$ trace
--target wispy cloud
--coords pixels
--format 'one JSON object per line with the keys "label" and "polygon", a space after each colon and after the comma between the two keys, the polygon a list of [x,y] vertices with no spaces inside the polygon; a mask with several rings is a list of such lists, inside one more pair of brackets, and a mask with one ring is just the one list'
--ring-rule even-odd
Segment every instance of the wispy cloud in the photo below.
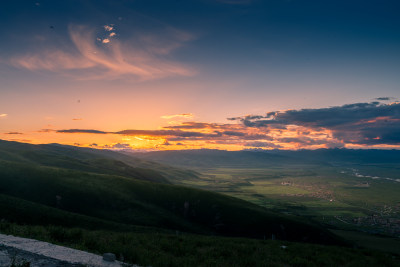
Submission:
{"label": "wispy cloud", "polygon": [[112,25],[105,25],[103,26],[106,31],[112,31],[114,28],[114,26]]}
{"label": "wispy cloud", "polygon": [[[98,130],[79,129],[66,129],[64,130],[58,130],[55,132],[62,133],[84,133],[101,134],[107,134],[111,132],[100,131]],[[46,130],[48,129],[43,129]],[[50,131],[52,131],[51,129]]]}
{"label": "wispy cloud", "polygon": [[393,100],[396,98],[390,97],[379,97],[377,98],[374,99],[380,101],[386,101]]}
{"label": "wispy cloud", "polygon": [[39,133],[47,133],[56,132],[56,130],[52,129],[43,129],[36,131]]}
{"label": "wispy cloud", "polygon": [[4,118],[8,116],[8,114],[2,113],[4,114],[0,114],[0,118]]}
{"label": "wispy cloud", "polygon": [[33,54],[27,55],[20,57],[16,57],[11,59],[11,64],[17,67],[23,68],[34,71],[39,70],[44,70],[56,72],[60,72],[79,69],[88,69],[96,67],[95,61],[93,62],[84,57],[78,55],[78,56],[59,50],[55,50],[53,51],[47,51],[43,53]]}
{"label": "wispy cloud", "polygon": [[11,135],[21,135],[24,133],[18,132],[8,132],[4,134]]}
{"label": "wispy cloud", "polygon": [[[133,78],[139,80],[146,80],[157,79],[172,76],[190,76],[195,74],[194,70],[170,59],[170,53],[194,37],[192,35],[170,28],[165,28],[165,34],[161,36],[151,35],[141,35],[133,37],[129,42],[113,39],[111,43],[111,37],[115,38],[114,32],[109,33],[108,37],[103,39],[95,37],[94,30],[88,27],[80,25],[71,25],[69,28],[69,35],[74,47],[74,51],[69,51],[49,48],[39,52],[11,58],[10,61],[12,65],[30,70],[42,70],[60,73],[74,76],[79,79],[115,79],[123,77]],[[105,25],[105,29],[112,31],[113,27]],[[96,44],[96,40],[101,40],[100,45]]]}
{"label": "wispy cloud", "polygon": [[181,118],[192,118],[195,116],[191,113],[181,113],[183,114],[167,115],[161,116],[162,119],[166,119]]}

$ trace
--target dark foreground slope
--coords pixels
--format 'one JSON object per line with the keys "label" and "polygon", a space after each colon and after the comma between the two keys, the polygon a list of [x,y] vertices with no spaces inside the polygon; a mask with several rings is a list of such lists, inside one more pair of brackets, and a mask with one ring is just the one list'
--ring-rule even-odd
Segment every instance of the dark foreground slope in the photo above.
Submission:
{"label": "dark foreground slope", "polygon": [[160,233],[156,231],[148,232],[135,232],[95,231],[76,228],[66,228],[54,226],[38,226],[18,225],[0,222],[0,232],[37,239],[92,252],[99,254],[111,252],[117,255],[118,259],[141,266],[177,266],[181,267],[206,266],[249,266],[253,267],[262,266],[342,266],[399,266],[400,262],[396,256],[375,251],[334,246],[326,246],[315,244],[299,243],[276,240],[258,240],[254,239],[219,237],[179,233],[175,234]]}
{"label": "dark foreground slope", "polygon": [[[46,225],[51,224],[102,229],[112,227],[116,230],[132,226],[146,226],[190,232],[261,238],[269,238],[274,235],[277,239],[332,244],[337,244],[342,241],[320,227],[268,211],[256,205],[235,198],[201,190],[166,184],[166,178],[156,171],[143,168],[135,168],[121,161],[116,161],[114,157],[99,157],[96,151],[65,148],[61,146],[38,146],[2,141],[0,145],[2,152],[0,163],[0,180],[1,218],[22,223]],[[94,161],[91,153],[97,155]],[[92,163],[101,162],[97,167]]]}

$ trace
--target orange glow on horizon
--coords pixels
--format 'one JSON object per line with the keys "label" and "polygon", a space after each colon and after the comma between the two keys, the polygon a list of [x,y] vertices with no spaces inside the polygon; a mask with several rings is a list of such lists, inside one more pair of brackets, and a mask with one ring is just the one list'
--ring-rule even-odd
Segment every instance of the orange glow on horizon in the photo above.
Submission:
{"label": "orange glow on horizon", "polygon": [[[333,138],[331,130],[321,129],[315,130],[300,126],[291,125],[286,127],[286,129],[272,129],[247,128],[240,124],[205,124],[203,125],[198,123],[201,129],[188,129],[176,131],[179,135],[192,134],[195,137],[174,137],[168,136],[169,132],[162,127],[157,130],[147,131],[165,131],[158,135],[144,134],[126,134],[108,133],[104,134],[88,133],[62,133],[51,130],[45,130],[25,133],[13,132],[4,133],[0,134],[0,139],[35,144],[57,143],[67,145],[105,149],[159,150],[208,149],[234,150],[253,149],[257,148],[266,150],[278,148],[285,150],[308,149],[329,148],[334,147],[361,148],[373,147],[386,148],[399,148],[399,146],[387,145],[370,145],[370,146],[351,144],[345,144]],[[191,126],[196,127],[196,123],[182,123],[174,126],[179,127]],[[224,136],[219,133],[228,131],[228,136]],[[378,140],[380,137],[373,138]]]}

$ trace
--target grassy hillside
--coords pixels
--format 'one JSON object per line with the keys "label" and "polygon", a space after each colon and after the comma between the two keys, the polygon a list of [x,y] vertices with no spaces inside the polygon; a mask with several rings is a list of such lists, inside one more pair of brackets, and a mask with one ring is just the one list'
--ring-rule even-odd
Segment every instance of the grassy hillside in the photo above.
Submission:
{"label": "grassy hillside", "polygon": [[192,171],[179,169],[158,163],[128,156],[114,151],[93,149],[59,145],[58,144],[34,145],[0,140],[0,159],[14,162],[32,164],[43,166],[54,167],[106,174],[114,174],[140,179],[145,179],[150,181],[168,183],[168,178],[181,179],[188,177],[196,178],[196,173]]}
{"label": "grassy hillside", "polygon": [[[87,163],[88,154],[71,157],[71,154],[77,154],[79,150],[71,151],[69,147],[63,155],[62,151],[63,147],[56,147],[57,153],[53,152],[54,145],[50,150],[46,147],[6,142],[2,149],[10,152],[10,158],[4,156],[0,161],[0,193],[4,198],[11,197],[31,204],[23,204],[10,207],[1,211],[0,216],[8,220],[16,220],[21,223],[31,223],[30,218],[25,214],[32,214],[33,205],[38,205],[37,214],[67,212],[69,217],[72,213],[82,215],[95,219],[117,224],[149,226],[189,232],[261,238],[269,238],[273,236],[278,239],[325,243],[341,243],[337,238],[320,227],[302,221],[293,217],[283,216],[239,199],[211,192],[163,183],[154,183],[154,177],[163,177],[154,171],[145,169],[138,172],[129,173],[130,168],[118,169],[119,163],[115,165],[115,159],[105,158],[98,159],[106,171],[101,175],[102,170],[92,170],[94,165]],[[39,224],[53,223],[57,219],[47,214],[41,221],[39,216]],[[71,218],[69,226],[86,227],[77,217],[75,221]],[[45,212],[42,207],[51,207],[52,211]],[[38,156],[52,154],[46,158]]]}
{"label": "grassy hillside", "polygon": [[273,240],[262,240],[209,236],[180,233],[169,234],[155,231],[151,232],[127,231],[121,232],[98,230],[88,230],[77,228],[68,228],[56,226],[34,226],[20,225],[0,222],[0,232],[10,234],[37,239],[92,252],[100,254],[107,252],[112,252],[121,260],[143,266],[189,266],[247,266],[251,267],[264,266],[377,266],[400,266],[398,256],[371,250],[341,247]]}

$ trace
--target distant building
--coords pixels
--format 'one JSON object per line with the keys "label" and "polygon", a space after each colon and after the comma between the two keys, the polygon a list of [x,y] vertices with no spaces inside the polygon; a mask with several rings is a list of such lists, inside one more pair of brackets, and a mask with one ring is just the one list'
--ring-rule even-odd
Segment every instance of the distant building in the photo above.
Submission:
{"label": "distant building", "polygon": [[357,184],[356,187],[370,187],[370,186],[369,182],[364,182]]}

